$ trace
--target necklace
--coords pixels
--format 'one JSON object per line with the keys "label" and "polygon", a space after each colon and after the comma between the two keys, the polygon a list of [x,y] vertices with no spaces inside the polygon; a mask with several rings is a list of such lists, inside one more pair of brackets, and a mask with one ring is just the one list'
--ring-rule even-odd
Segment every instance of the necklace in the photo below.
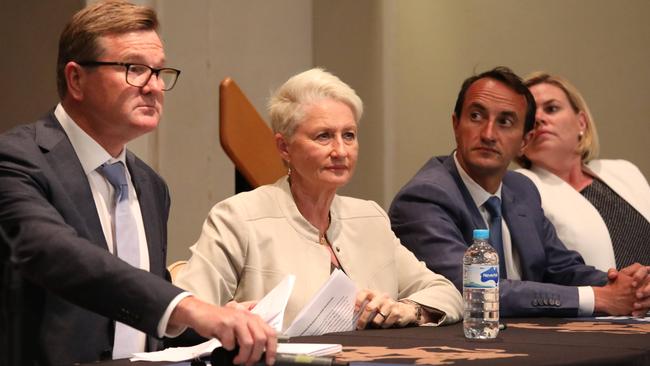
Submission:
{"label": "necklace", "polygon": [[329,227],[331,223],[331,215],[332,214],[328,213],[328,218],[327,227],[324,232],[319,232],[319,243],[322,245],[329,245],[329,242],[327,236],[327,230]]}

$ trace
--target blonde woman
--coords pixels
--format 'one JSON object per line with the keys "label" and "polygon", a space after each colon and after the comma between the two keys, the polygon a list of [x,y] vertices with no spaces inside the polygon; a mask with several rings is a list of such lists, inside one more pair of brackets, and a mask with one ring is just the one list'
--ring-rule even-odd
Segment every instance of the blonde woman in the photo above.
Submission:
{"label": "blonde woman", "polygon": [[587,263],[603,271],[613,268],[621,269],[636,262],[650,265],[650,187],[638,168],[628,161],[620,160],[596,160],[598,152],[598,138],[595,125],[588,107],[579,91],[566,80],[560,77],[539,72],[527,77],[526,83],[535,98],[537,106],[535,128],[528,136],[528,143],[519,162],[525,169],[518,170],[532,179],[540,191],[544,212],[555,227],[560,238],[568,248],[578,251]]}

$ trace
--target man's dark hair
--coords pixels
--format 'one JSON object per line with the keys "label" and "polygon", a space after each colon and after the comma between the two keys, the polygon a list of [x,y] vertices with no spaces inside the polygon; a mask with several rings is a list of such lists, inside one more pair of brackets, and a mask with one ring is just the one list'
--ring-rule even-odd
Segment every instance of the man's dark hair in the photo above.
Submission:
{"label": "man's dark hair", "polygon": [[516,92],[516,93],[525,97],[527,105],[524,128],[524,135],[533,129],[534,125],[536,109],[536,104],[533,96],[520,77],[507,67],[499,66],[491,70],[486,71],[477,75],[471,76],[464,81],[458,95],[454,109],[454,112],[457,118],[460,118],[465,97],[466,92],[473,83],[484,78],[489,78],[501,82]]}

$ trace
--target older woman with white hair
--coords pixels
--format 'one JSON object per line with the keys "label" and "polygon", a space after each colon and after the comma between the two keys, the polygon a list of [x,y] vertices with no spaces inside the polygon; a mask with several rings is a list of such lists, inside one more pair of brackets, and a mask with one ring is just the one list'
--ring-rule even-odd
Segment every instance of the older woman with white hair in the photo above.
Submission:
{"label": "older woman with white hair", "polygon": [[336,195],[337,189],[348,183],[354,173],[358,152],[358,123],[363,111],[362,102],[353,89],[328,72],[315,68],[292,77],[274,93],[268,105],[278,151],[289,172],[274,184],[236,195],[215,205],[210,212],[198,241],[191,247],[192,257],[177,279],[177,284],[205,300],[218,304],[259,300],[288,274],[296,274],[296,281],[284,317],[284,327],[288,326],[336,268],[343,270],[360,290],[357,296],[357,307],[366,302],[356,327],[400,327],[430,323],[439,324],[456,322],[461,318],[462,298],[452,283],[443,277],[432,272],[399,242],[391,230],[386,213],[374,202]]}

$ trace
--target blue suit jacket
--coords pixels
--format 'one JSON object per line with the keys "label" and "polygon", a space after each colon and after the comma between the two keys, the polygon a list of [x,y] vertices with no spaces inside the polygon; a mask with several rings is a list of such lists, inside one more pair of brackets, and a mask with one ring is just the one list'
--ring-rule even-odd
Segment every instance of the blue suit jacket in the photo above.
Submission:
{"label": "blue suit jacket", "polygon": [[[576,285],[604,285],[607,281],[606,274],[586,265],[577,253],[567,249],[557,237],[553,226],[545,217],[541,206],[539,193],[531,181],[519,173],[508,171],[503,179],[502,194],[502,212],[510,232],[513,246],[519,254],[522,280],[502,280],[500,284],[500,316],[578,316],[578,291]],[[396,196],[389,211],[393,230],[403,243],[432,270],[446,276],[462,291],[462,256],[472,240],[472,231],[477,228],[486,228],[484,221],[456,169],[453,156],[432,158]]]}
{"label": "blue suit jacket", "polygon": [[[25,365],[55,365],[94,361],[111,357],[115,319],[153,335],[157,333],[157,325],[170,301],[182,291],[166,281],[166,225],[169,209],[169,197],[167,187],[161,178],[143,162],[127,151],[126,161],[139,201],[149,249],[150,273],[135,268],[109,253],[87,178],[68,138],[55,116],[51,114],[35,123],[18,127],[0,137],[0,245],[3,262],[0,332],[2,336],[2,353]],[[159,341],[149,337],[148,349],[156,349]]]}

